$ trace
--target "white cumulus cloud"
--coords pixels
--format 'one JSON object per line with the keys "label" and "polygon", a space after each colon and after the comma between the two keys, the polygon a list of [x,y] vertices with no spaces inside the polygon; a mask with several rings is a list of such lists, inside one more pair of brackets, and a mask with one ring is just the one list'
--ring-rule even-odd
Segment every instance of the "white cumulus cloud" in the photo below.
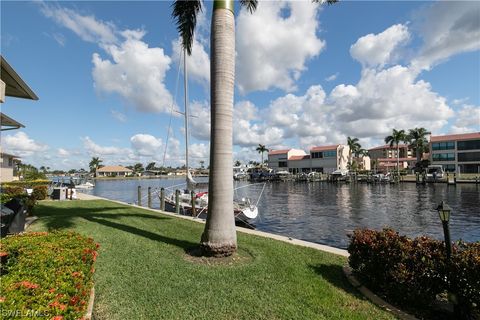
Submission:
{"label": "white cumulus cloud", "polygon": [[130,140],[133,151],[137,154],[143,156],[153,156],[157,157],[163,154],[164,148],[162,140],[153,136],[148,134],[137,134],[132,136]]}
{"label": "white cumulus cloud", "polygon": [[358,39],[356,43],[351,46],[350,53],[352,57],[362,63],[363,66],[368,67],[382,67],[393,60],[395,57],[395,50],[401,45],[406,43],[410,37],[407,26],[400,24],[396,24],[378,34],[368,34]]}
{"label": "white cumulus cloud", "polygon": [[[255,13],[251,14],[243,8],[237,19],[237,36],[236,40],[237,52],[236,70],[237,86],[242,93],[273,88],[277,88],[287,91],[292,91],[296,89],[295,82],[306,69],[306,61],[320,54],[326,43],[318,37],[319,24],[317,17],[319,10],[319,5],[305,1],[260,1]],[[281,14],[286,10],[290,12],[288,16]]]}
{"label": "white cumulus cloud", "polygon": [[122,148],[111,146],[101,146],[96,143],[90,138],[87,136],[83,138],[82,139],[84,148],[90,155],[95,156],[103,156],[120,155],[124,154],[129,151],[127,150]]}
{"label": "white cumulus cloud", "polygon": [[33,155],[34,153],[41,152],[48,150],[49,148],[47,145],[37,142],[31,138],[24,132],[20,131],[13,135],[6,135],[2,137],[1,142],[2,146],[6,151],[15,155],[23,157],[27,157]]}

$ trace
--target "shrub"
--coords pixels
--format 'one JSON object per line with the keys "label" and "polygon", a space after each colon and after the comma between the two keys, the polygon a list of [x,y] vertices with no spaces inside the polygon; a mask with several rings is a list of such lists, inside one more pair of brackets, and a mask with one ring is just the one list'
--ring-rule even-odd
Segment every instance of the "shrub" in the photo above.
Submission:
{"label": "shrub", "polygon": [[45,185],[35,185],[34,187],[33,185],[32,197],[36,200],[43,200],[47,198],[48,192],[48,187]]}
{"label": "shrub", "polygon": [[460,307],[466,313],[472,313],[480,304],[480,247],[480,243],[459,243],[453,245],[451,264],[446,260],[443,242],[424,237],[412,239],[400,235],[392,229],[385,229],[378,231],[365,229],[354,231],[348,249],[350,254],[349,263],[356,275],[369,287],[389,300],[402,306],[413,307],[422,309],[431,305],[436,299],[437,295],[447,291],[455,293]]}
{"label": "shrub", "polygon": [[98,246],[93,240],[74,233],[58,232],[51,233],[32,233],[13,236],[8,236],[1,241],[0,252],[3,256],[7,255],[6,263],[2,263],[2,273],[0,277],[0,307],[4,315],[15,314],[20,311],[23,316],[34,315],[50,319],[56,316],[60,316],[66,319],[79,319],[85,314],[92,284],[94,271],[93,264],[96,259]]}

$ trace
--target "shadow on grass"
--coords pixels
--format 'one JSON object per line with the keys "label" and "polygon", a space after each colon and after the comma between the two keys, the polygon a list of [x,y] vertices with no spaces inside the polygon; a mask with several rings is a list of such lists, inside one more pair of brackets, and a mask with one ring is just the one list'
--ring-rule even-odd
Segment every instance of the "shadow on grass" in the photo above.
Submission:
{"label": "shadow on grass", "polygon": [[318,265],[310,265],[309,267],[313,269],[317,274],[338,288],[346,292],[359,298],[364,299],[364,296],[359,293],[350,283],[347,279],[343,272],[342,266],[335,264],[322,264]]}
{"label": "shadow on grass", "polygon": [[[119,206],[87,207],[55,207],[44,204],[35,208],[34,214],[41,219],[49,231],[56,229],[67,229],[76,227],[75,226],[74,218],[86,218],[90,217],[99,218],[118,219],[123,218],[163,220],[170,220],[171,218],[162,216],[158,216],[154,214],[137,213],[139,209]],[[136,212],[130,213],[124,212],[133,210]]]}
{"label": "shadow on grass", "polygon": [[140,236],[151,240],[165,243],[176,246],[183,249],[187,251],[193,247],[197,246],[198,244],[191,242],[183,240],[168,237],[155,233],[124,224],[122,224],[104,219],[100,219],[94,216],[83,216],[82,218],[91,222],[93,222],[109,227]]}

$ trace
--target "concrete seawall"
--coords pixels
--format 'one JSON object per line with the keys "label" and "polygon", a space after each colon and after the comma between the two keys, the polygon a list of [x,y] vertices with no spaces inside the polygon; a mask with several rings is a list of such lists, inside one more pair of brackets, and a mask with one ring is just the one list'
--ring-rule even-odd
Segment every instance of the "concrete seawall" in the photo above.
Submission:
{"label": "concrete seawall", "polygon": [[[350,256],[346,250],[337,248],[329,246],[306,241],[292,238],[287,236],[278,235],[261,231],[255,230],[239,227],[237,227],[237,231],[244,233],[277,240],[295,245],[312,248],[318,250],[335,254],[346,257]],[[108,199],[96,196],[85,194],[78,191],[77,196],[79,200],[103,200],[118,203],[123,205],[135,207],[139,208],[139,206],[115,200]],[[163,214],[174,217],[188,220],[193,221],[199,223],[205,223],[204,220],[188,216],[178,215],[173,213],[162,211],[157,209],[153,209],[145,207],[140,207],[140,208],[154,212]]]}

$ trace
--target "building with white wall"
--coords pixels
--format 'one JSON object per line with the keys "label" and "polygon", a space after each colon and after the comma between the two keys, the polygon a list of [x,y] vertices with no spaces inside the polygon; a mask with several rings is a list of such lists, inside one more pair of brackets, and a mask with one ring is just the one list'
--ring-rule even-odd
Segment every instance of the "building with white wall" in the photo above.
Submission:
{"label": "building with white wall", "polygon": [[455,134],[451,135],[431,136],[429,145],[430,151],[430,158],[431,164],[442,165],[444,170],[448,172],[465,173],[480,173],[480,132],[474,132],[476,133]]}

